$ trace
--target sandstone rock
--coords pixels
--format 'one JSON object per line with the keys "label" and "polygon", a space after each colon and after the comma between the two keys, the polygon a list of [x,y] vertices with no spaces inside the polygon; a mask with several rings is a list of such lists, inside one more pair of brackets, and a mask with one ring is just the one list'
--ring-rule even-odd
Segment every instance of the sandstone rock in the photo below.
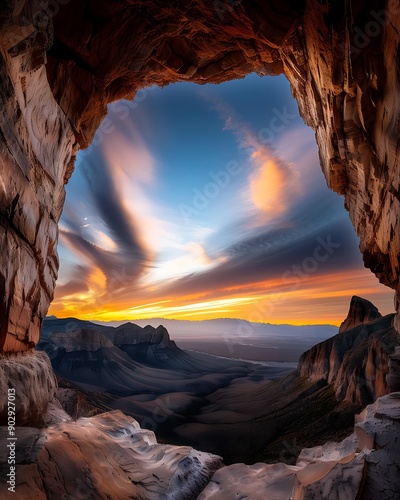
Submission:
{"label": "sandstone rock", "polygon": [[199,495],[198,500],[234,500],[241,498],[256,500],[274,499],[275,500],[286,500],[291,497],[295,479],[295,473],[300,470],[300,467],[285,465],[287,464],[268,464],[259,463],[249,466],[242,464],[236,464],[219,469],[214,475],[204,491]]}
{"label": "sandstone rock", "polygon": [[[5,0],[0,9],[0,87],[2,114],[0,121],[0,240],[3,251],[0,257],[0,282],[1,306],[0,349],[7,351],[26,350],[37,343],[41,324],[53,295],[58,266],[57,250],[57,225],[64,201],[64,184],[72,174],[74,157],[79,147],[87,147],[106,112],[107,103],[123,98],[132,98],[141,87],[183,81],[218,83],[254,72],[263,75],[284,73],[288,78],[305,122],[315,129],[322,167],[329,186],[345,197],[345,204],[358,235],[365,263],[383,283],[395,289],[399,300],[400,251],[399,226],[400,178],[397,147],[400,89],[395,61],[400,37],[396,28],[400,23],[400,13],[393,1],[387,0],[384,12],[379,1],[376,6],[354,0],[343,3],[313,0],[298,2],[294,0],[221,2],[192,0],[184,5],[147,0],[140,2],[121,0],[112,3],[75,0],[56,2],[51,8],[39,0]],[[360,31],[364,37],[360,48]],[[396,316],[395,328],[400,329]]]}
{"label": "sandstone rock", "polygon": [[9,388],[15,389],[15,397],[16,419],[17,425],[29,425],[33,426],[42,422],[42,416],[46,412],[48,404],[54,396],[57,386],[55,376],[48,357],[45,352],[31,351],[26,353],[22,353],[16,356],[4,356],[0,357],[0,393],[2,396],[0,399],[0,425],[7,425],[7,393]]}
{"label": "sandstone rock", "polygon": [[[114,411],[93,417],[80,419],[75,422],[62,422],[52,426],[44,431],[44,436],[31,453],[22,460],[18,460],[16,476],[18,499],[44,498],[53,499],[69,498],[120,499],[134,498],[138,500],[182,500],[196,498],[217,468],[221,467],[221,460],[217,456],[195,451],[191,448],[158,444],[153,432],[141,429],[135,420],[118,411]],[[13,499],[13,493],[8,492],[6,483],[2,481],[0,488],[1,499]],[[0,468],[1,477],[5,473],[7,466]],[[17,428],[17,436],[22,431]]]}
{"label": "sandstone rock", "polygon": [[[331,443],[302,451],[295,466],[259,464],[250,466],[243,464],[236,464],[218,469],[198,500],[211,500],[244,498],[286,500],[336,499],[338,500],[359,498],[389,500],[400,496],[400,415],[399,410],[400,392],[381,397],[356,418],[355,433],[340,443]],[[364,432],[361,436],[356,430],[360,429]]]}
{"label": "sandstone rock", "polygon": [[382,317],[382,316],[378,310],[371,302],[367,300],[357,296],[353,296],[351,300],[350,306],[348,314],[346,318],[342,323],[339,328],[339,333],[352,329],[358,325],[368,323]]}

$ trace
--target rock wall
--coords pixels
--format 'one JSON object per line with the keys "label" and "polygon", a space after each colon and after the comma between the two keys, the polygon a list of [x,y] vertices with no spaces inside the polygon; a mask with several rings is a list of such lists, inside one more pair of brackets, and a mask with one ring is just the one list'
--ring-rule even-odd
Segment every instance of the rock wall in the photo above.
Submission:
{"label": "rock wall", "polygon": [[393,393],[377,400],[374,404],[367,407],[361,414],[356,416],[355,432],[340,443],[329,442],[323,446],[302,449],[295,466],[290,466],[282,463],[272,464],[257,463],[253,465],[235,464],[218,470],[197,500],[207,500],[247,498],[258,500],[269,498],[277,500],[286,500],[290,498],[294,500],[337,499],[373,499],[390,500],[400,495],[400,471],[398,442],[400,438],[400,424],[399,403],[400,393]]}
{"label": "rock wall", "polygon": [[[366,324],[361,324],[347,331],[342,332],[331,338],[314,346],[300,357],[298,368],[299,375],[308,379],[313,382],[317,382],[322,379],[333,386],[337,401],[343,401],[363,407],[374,402],[377,398],[387,394],[393,390],[398,390],[395,380],[397,371],[394,365],[395,361],[391,359],[395,352],[395,348],[398,343],[398,336],[396,331],[393,327],[394,315],[387,315]],[[393,381],[387,380],[389,375]]]}
{"label": "rock wall", "polygon": [[6,465],[6,440],[0,432],[1,449],[0,454],[0,495],[3,500],[13,499],[17,493],[17,499],[92,499],[105,500],[111,498],[117,500],[133,499],[142,500],[188,500],[196,498],[206,485],[215,471],[223,465],[220,457],[197,451],[188,446],[174,446],[157,443],[155,435],[152,431],[141,429],[137,421],[117,410],[92,417],[71,421],[67,414],[55,408],[53,412],[54,424],[43,430],[32,428],[25,429],[17,428],[18,442],[16,456],[15,493],[8,491],[7,476],[10,467]]}
{"label": "rock wall", "polygon": [[[49,359],[46,353],[37,351],[25,352],[15,355],[11,355],[0,356],[0,426],[4,426],[8,425],[8,404],[7,399],[8,389],[12,389],[10,393],[13,397],[12,403],[15,403],[15,415],[16,425],[20,426],[25,425],[38,425],[42,423],[42,416],[46,412],[48,404],[53,398],[57,389],[57,382]],[[14,410],[14,406],[10,406],[10,410]]]}
{"label": "rock wall", "polygon": [[41,324],[53,295],[58,266],[57,249],[57,226],[64,200],[64,186],[72,172],[75,153],[79,147],[87,147],[106,112],[107,103],[125,97],[132,98],[138,89],[148,85],[166,85],[174,81],[212,82],[217,83],[256,71],[261,75],[285,74],[290,82],[304,120],[315,129],[323,171],[330,187],[345,197],[345,203],[359,238],[365,264],[387,285],[399,292],[399,216],[400,184],[397,149],[399,132],[399,78],[396,62],[399,40],[400,10],[395,0],[364,2],[357,0],[324,1],[270,0],[180,0],[171,4],[158,0],[95,2],[91,0],[4,0],[0,8],[0,93],[3,112],[0,121],[0,237],[2,252],[0,258],[0,351],[19,351],[29,349],[37,343]]}
{"label": "rock wall", "polygon": [[41,2],[35,0],[31,2],[2,2],[0,9],[0,103],[2,111],[0,124],[0,351],[22,351],[33,347],[38,341],[41,324],[53,295],[59,265],[56,246],[58,234],[57,225],[62,209],[65,195],[64,184],[72,167],[75,138],[69,121],[53,97],[46,75],[46,52],[53,43],[51,19],[40,29],[35,28],[34,18]]}
{"label": "rock wall", "polygon": [[[287,41],[281,49],[284,71],[292,85],[293,93],[299,104],[300,113],[307,124],[314,128],[318,145],[321,165],[329,187],[345,197],[345,206],[360,239],[360,249],[363,255],[365,266],[370,268],[382,283],[396,290],[396,311],[399,306],[400,237],[398,237],[400,228],[400,175],[398,149],[399,145],[399,101],[400,95],[399,74],[396,64],[399,44],[400,6],[396,0],[365,2],[354,0],[336,2],[307,0],[302,24],[296,35]],[[394,326],[400,331],[399,315]]]}

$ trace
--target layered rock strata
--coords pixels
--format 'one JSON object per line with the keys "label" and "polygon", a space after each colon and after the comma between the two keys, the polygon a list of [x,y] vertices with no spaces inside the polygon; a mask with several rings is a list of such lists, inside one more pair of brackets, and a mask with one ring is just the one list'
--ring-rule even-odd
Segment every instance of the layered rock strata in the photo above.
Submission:
{"label": "layered rock strata", "polygon": [[352,297],[350,308],[347,318],[342,324],[337,335],[314,346],[300,357],[298,368],[299,375],[306,378],[313,383],[322,380],[333,385],[337,401],[346,401],[363,407],[373,402],[378,398],[396,389],[396,382],[398,373],[395,357],[395,350],[398,343],[398,335],[393,325],[394,321],[394,314],[383,317],[372,303],[359,297]]}
{"label": "layered rock strata", "polygon": [[17,355],[0,357],[0,425],[8,425],[8,391],[11,390],[10,394],[13,396],[11,409],[13,416],[15,413],[16,425],[39,425],[42,421],[42,417],[46,412],[48,404],[55,395],[57,388],[57,382],[49,359],[46,353],[37,351],[26,353],[21,353]]}

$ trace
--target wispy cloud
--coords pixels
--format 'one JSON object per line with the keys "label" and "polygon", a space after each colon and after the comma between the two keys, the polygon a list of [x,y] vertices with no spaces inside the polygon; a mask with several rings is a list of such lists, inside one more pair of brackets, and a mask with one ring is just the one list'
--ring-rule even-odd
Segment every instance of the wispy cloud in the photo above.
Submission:
{"label": "wispy cloud", "polygon": [[289,163],[279,156],[271,145],[263,143],[256,132],[247,124],[240,121],[235,115],[234,111],[219,101],[213,105],[221,118],[225,121],[224,130],[231,130],[236,137],[237,143],[240,150],[248,155],[251,162],[251,170],[248,176],[248,185],[246,190],[246,197],[260,213],[257,218],[258,224],[265,224],[278,218],[284,216],[302,192],[299,183],[299,173],[293,163]]}
{"label": "wispy cloud", "polygon": [[[246,318],[260,302],[274,300],[275,294],[283,294],[286,301],[283,307],[277,306],[271,321],[289,317],[289,310],[304,322],[314,321],[311,303],[323,304],[329,315],[339,303],[347,305],[345,294],[357,291],[357,286],[366,293],[373,289],[373,282],[365,284],[357,273],[363,273],[355,236],[340,201],[324,189],[323,175],[318,172],[318,160],[312,134],[294,122],[275,137],[273,145],[264,143],[253,122],[248,123],[220,101],[211,103],[220,116],[206,110],[213,120],[212,135],[202,143],[210,144],[210,150],[193,154],[191,136],[187,148],[182,143],[182,128],[176,138],[175,154],[169,157],[158,150],[157,124],[150,116],[161,105],[159,101],[148,113],[144,104],[140,111],[146,122],[145,128],[155,136],[151,148],[141,135],[143,121],[134,125],[133,119],[112,121],[113,131],[103,137],[85,155],[80,155],[60,228],[61,254],[68,262],[57,290],[52,313],[111,319],[130,319],[156,316],[190,318],[226,316]],[[209,170],[223,168],[218,165],[219,158],[240,162],[241,171],[208,207],[193,226],[184,226],[176,208],[180,196],[210,183]],[[299,289],[291,290],[292,283],[282,280],[283,274],[313,257],[317,238],[328,236],[341,247],[303,280]],[[161,131],[161,141],[169,144],[174,136],[164,129],[166,120]],[[200,122],[196,124],[196,133],[203,133],[207,126]],[[183,121],[185,127],[193,118],[190,110]],[[177,103],[168,103],[168,120]],[[211,167],[209,155],[215,151],[217,160]],[[215,131],[222,128],[221,145]],[[196,172],[191,171],[191,160],[196,166]],[[112,108],[109,117],[114,120]]]}

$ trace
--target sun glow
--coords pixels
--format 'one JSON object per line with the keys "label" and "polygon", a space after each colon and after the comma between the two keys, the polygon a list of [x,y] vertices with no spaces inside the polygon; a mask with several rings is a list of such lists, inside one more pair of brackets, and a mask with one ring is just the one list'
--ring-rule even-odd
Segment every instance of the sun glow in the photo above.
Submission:
{"label": "sun glow", "polygon": [[[199,300],[199,296],[193,295],[164,298],[154,301],[148,301],[137,299],[116,301],[117,295],[108,297],[111,301],[94,300],[97,285],[104,286],[104,278],[99,272],[92,275],[93,287],[88,294],[82,294],[71,298],[65,297],[60,301],[56,299],[52,305],[50,313],[60,317],[76,316],[82,319],[94,319],[106,321],[116,321],[157,318],[201,320],[227,317],[267,323],[303,325],[319,323],[340,325],[348,309],[348,298],[355,294],[362,294],[365,298],[374,297],[375,303],[379,304],[386,299],[387,293],[383,287],[379,291],[375,278],[371,275],[358,272],[344,272],[320,276],[310,276],[299,284],[283,284],[281,279],[272,280],[215,290],[202,295],[205,300]],[[131,308],[132,301],[137,304]]]}
{"label": "sun glow", "polygon": [[[258,322],[303,324],[322,323],[339,324],[346,315],[352,294],[363,296],[376,304],[383,314],[391,311],[393,294],[363,267],[358,244],[341,199],[327,189],[320,170],[314,135],[301,121],[287,81],[279,77],[269,80],[250,75],[243,80],[226,82],[227,98],[219,93],[222,86],[197,87],[184,84],[149,90],[145,101],[135,104],[135,113],[123,113],[116,103],[109,106],[107,134],[100,129],[89,149],[78,154],[75,171],[67,186],[66,206],[60,224],[60,278],[49,313],[61,317],[120,321],[159,317],[175,319],[208,319],[228,317]],[[265,133],[270,123],[276,123],[277,116],[282,117],[282,125]],[[314,256],[320,240],[326,241],[327,250]],[[182,216],[181,205],[190,207],[190,220]],[[236,164],[234,176],[226,166]]]}

